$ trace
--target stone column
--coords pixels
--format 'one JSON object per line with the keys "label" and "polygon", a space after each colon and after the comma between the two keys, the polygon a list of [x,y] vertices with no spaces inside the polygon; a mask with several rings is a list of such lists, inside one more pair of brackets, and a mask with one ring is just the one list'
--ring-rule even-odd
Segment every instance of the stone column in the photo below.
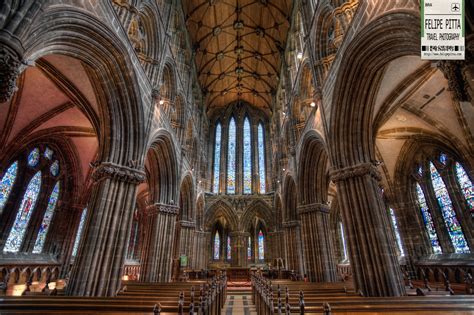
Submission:
{"label": "stone column", "polygon": [[366,296],[400,296],[405,294],[405,289],[402,281],[401,270],[396,255],[393,237],[386,231],[390,225],[388,214],[385,207],[378,182],[381,177],[376,167],[371,163],[363,163],[331,171],[332,180],[336,183],[343,222],[346,232],[349,250],[351,266],[354,274],[356,289]]}
{"label": "stone column", "polygon": [[315,204],[303,205],[299,206],[298,211],[301,223],[302,245],[305,259],[306,273],[310,281],[325,282],[332,282],[336,280],[336,266],[334,260],[333,251],[330,234],[329,221],[329,207],[325,204],[313,203]]}
{"label": "stone column", "polygon": [[177,223],[180,225],[180,233],[178,255],[177,259],[181,255],[186,255],[188,258],[188,268],[194,268],[195,264],[195,260],[196,258],[193,252],[193,243],[195,223],[190,221],[181,220]]}
{"label": "stone column", "polygon": [[205,269],[207,266],[207,260],[206,258],[208,253],[207,250],[208,246],[206,246],[207,233],[202,231],[194,231],[194,244],[195,242],[194,249],[194,269],[198,270],[199,269]]}
{"label": "stone column", "polygon": [[140,169],[119,165],[109,162],[95,163],[92,177],[95,183],[89,207],[90,214],[83,233],[83,238],[74,265],[67,293],[71,295],[84,296],[114,296],[119,288],[129,239],[130,228],[135,207],[137,185],[145,179],[145,172]]}
{"label": "stone column", "polygon": [[146,214],[148,223],[145,228],[147,237],[142,254],[142,274],[141,279],[146,282],[167,282],[171,281],[172,269],[173,249],[176,225],[176,220],[179,210],[178,206],[155,203],[147,208]]}
{"label": "stone column", "polygon": [[293,270],[301,275],[304,273],[302,251],[301,238],[300,225],[299,221],[288,221],[283,223],[284,231],[284,242],[285,254],[286,268],[289,270]]}

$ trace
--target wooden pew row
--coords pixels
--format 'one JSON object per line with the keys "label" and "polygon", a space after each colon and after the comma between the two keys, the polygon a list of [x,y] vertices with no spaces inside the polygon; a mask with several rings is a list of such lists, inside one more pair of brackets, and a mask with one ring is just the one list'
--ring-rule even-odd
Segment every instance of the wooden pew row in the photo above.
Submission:
{"label": "wooden pew row", "polygon": [[[282,313],[289,314],[293,313],[306,314],[330,314],[334,313],[349,314],[364,312],[370,314],[448,314],[474,314],[474,296],[439,296],[421,297],[373,298],[366,298],[352,294],[340,294],[329,296],[323,293],[322,286],[331,287],[331,285],[321,284],[307,284],[303,283],[300,287],[293,285],[291,291],[285,289],[278,291],[279,286],[288,284],[289,288],[291,283],[280,283],[276,286],[268,280],[258,276],[252,276],[252,297],[259,315],[282,314]],[[317,288],[317,292],[309,291],[312,287]],[[304,288],[306,293],[298,290],[298,288]],[[333,289],[337,289],[337,285],[332,284]]]}

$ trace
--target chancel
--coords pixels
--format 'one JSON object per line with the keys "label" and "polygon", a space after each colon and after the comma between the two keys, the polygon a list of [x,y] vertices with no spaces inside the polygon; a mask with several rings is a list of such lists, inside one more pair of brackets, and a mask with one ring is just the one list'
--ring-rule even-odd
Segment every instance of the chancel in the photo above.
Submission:
{"label": "chancel", "polygon": [[[465,24],[420,23],[420,1],[318,0],[198,0],[6,1],[0,6],[0,314],[156,314],[165,313],[214,315],[225,314],[474,314],[474,67],[473,2],[465,1]],[[465,31],[465,60],[421,60],[420,28],[462,27]]]}

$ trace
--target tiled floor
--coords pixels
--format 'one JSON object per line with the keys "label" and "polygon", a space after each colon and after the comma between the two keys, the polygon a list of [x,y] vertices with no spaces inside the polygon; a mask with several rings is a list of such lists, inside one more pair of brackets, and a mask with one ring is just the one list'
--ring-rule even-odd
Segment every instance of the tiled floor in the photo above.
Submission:
{"label": "tiled floor", "polygon": [[248,294],[234,294],[230,292],[229,293],[223,310],[225,315],[256,315],[257,313],[254,305],[252,304],[250,292]]}

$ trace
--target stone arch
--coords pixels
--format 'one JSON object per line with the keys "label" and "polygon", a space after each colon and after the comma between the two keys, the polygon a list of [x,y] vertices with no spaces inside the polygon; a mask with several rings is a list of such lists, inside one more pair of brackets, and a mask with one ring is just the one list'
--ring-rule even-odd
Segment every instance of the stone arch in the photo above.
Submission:
{"label": "stone arch", "polygon": [[210,205],[205,214],[204,219],[204,226],[206,231],[210,231],[214,222],[216,217],[222,216],[226,218],[227,222],[229,222],[230,230],[233,231],[237,231],[239,224],[238,219],[235,214],[233,210],[231,205],[224,201],[220,200]]}
{"label": "stone arch", "polygon": [[284,190],[283,188],[284,194],[284,215],[283,217],[285,222],[288,221],[293,221],[298,219],[297,208],[297,192],[296,183],[294,179],[291,175],[287,175],[284,182]]}
{"label": "stone arch", "polygon": [[177,78],[176,69],[173,62],[167,59],[166,62],[162,70],[160,86],[160,96],[163,101],[168,102],[168,106],[175,101],[175,97],[177,96]]}
{"label": "stone arch", "polygon": [[[142,162],[146,128],[146,124],[138,123],[145,121],[142,104],[142,97],[135,87],[140,86],[133,71],[129,71],[129,65],[133,63],[128,57],[127,49],[110,31],[109,27],[91,16],[84,18],[83,12],[73,7],[61,8],[54,7],[46,10],[40,17],[36,19],[24,41],[25,53],[25,59],[32,60],[51,54],[57,54],[64,55],[78,59],[90,68],[92,76],[100,87],[96,92],[103,91],[97,96],[101,105],[99,117],[101,123],[98,129],[99,147],[99,160],[113,162],[122,165],[135,165],[135,161]],[[117,86],[122,86],[118,90]]]}
{"label": "stone arch", "polygon": [[320,135],[316,131],[312,130],[303,135],[301,148],[299,154],[298,182],[299,192],[299,200],[301,205],[317,203],[323,203],[327,202],[328,198],[329,176],[328,175],[328,158],[324,141]]}
{"label": "stone arch", "polygon": [[256,200],[249,205],[245,210],[240,219],[240,229],[243,231],[248,231],[254,222],[255,218],[258,218],[263,221],[266,229],[266,232],[274,229],[275,223],[274,215],[270,207],[264,202],[260,200]]}
{"label": "stone arch", "polygon": [[178,170],[176,154],[171,135],[166,130],[159,130],[152,138],[151,144],[148,151],[145,166],[147,174],[148,182],[150,189],[150,198],[153,203],[170,204],[176,204],[178,201],[177,197],[178,177]]}
{"label": "stone arch", "polygon": [[181,183],[180,187],[179,200],[180,213],[179,218],[182,220],[191,221],[195,221],[194,204],[195,201],[194,196],[194,188],[192,176],[188,173],[184,178]]}

